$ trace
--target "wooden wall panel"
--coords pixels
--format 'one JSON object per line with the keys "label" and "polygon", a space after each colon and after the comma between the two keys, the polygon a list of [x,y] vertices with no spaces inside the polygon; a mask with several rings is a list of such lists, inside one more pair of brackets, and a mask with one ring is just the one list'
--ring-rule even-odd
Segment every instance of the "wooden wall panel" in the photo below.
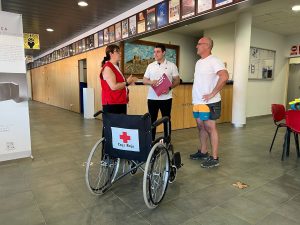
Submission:
{"label": "wooden wall panel", "polygon": [[[186,84],[188,85],[181,85],[175,89],[174,88],[173,96],[172,113],[171,117],[172,121],[172,130],[187,128],[196,127],[196,123],[192,113],[193,106],[192,103],[192,85]],[[128,106],[128,114],[134,114],[141,115],[148,111],[147,104],[147,97],[148,87],[142,85],[130,86],[130,102]],[[231,122],[232,102],[232,85],[226,85],[221,92],[222,100],[222,111],[221,118],[216,122],[218,123]],[[162,126],[159,126],[157,130],[158,132],[162,131]],[[158,118],[161,117],[160,113]]]}
{"label": "wooden wall panel", "polygon": [[196,127],[196,122],[194,118],[193,117],[193,112],[192,95],[192,85],[184,85],[185,93],[184,110],[184,123],[183,127],[186,128]]}
{"label": "wooden wall panel", "polygon": [[101,100],[101,89],[100,80],[99,76],[101,68],[101,63],[105,54],[105,48],[99,48],[93,51],[87,52],[87,73],[88,87],[90,88],[94,88],[94,98],[95,112],[101,109],[102,109]]}
{"label": "wooden wall panel", "polygon": [[221,107],[222,112],[221,117],[217,122],[221,123],[226,122],[231,122],[232,120],[232,107],[233,93],[233,89],[232,85],[227,85],[222,89],[221,93],[222,101],[222,109]]}
{"label": "wooden wall panel", "polygon": [[177,87],[173,90],[172,109],[171,115],[172,125],[172,130],[181,129],[184,127],[184,119],[185,121],[184,114],[184,110],[183,110],[185,102],[185,85],[182,85]]}
{"label": "wooden wall panel", "polygon": [[76,112],[80,113],[79,79],[78,60],[87,59],[87,73],[88,87],[95,89],[95,111],[101,109],[101,89],[99,79],[99,74],[102,60],[105,53],[105,46],[104,48],[100,48],[68,58],[40,67],[31,70],[33,100],[59,107]]}
{"label": "wooden wall panel", "polygon": [[129,89],[129,99],[128,110],[128,114],[133,115],[142,115],[148,112],[147,99],[148,89],[149,87],[145,85],[136,85],[134,86],[130,86]]}
{"label": "wooden wall panel", "polygon": [[[101,62],[105,54],[105,47],[103,47],[78,55],[62,60],[31,70],[32,84],[32,90],[33,100],[56,106],[76,112],[80,113],[79,79],[78,64],[78,60],[87,59],[87,72],[88,88],[94,88],[95,104],[95,111],[101,110],[101,87],[99,79],[99,75],[101,67]],[[193,127],[197,126],[192,114],[192,85],[187,84],[185,85],[181,85],[174,90],[172,112],[172,130]],[[130,100],[128,106],[128,114],[142,115],[148,111],[147,100],[148,86],[141,85],[129,86],[130,94],[129,92]],[[232,85],[226,85],[221,92],[222,100],[222,117],[216,122],[220,123],[225,122],[231,122],[232,102]],[[162,127],[158,127],[158,131],[162,131]]]}

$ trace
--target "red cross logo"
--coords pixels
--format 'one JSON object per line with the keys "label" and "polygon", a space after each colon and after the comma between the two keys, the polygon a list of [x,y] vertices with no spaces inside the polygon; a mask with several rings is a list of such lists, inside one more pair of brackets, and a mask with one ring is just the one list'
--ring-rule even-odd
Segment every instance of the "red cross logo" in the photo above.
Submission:
{"label": "red cross logo", "polygon": [[128,143],[129,140],[131,140],[131,137],[127,135],[127,132],[123,132],[121,136],[120,134],[120,139],[124,140],[123,141],[123,143]]}

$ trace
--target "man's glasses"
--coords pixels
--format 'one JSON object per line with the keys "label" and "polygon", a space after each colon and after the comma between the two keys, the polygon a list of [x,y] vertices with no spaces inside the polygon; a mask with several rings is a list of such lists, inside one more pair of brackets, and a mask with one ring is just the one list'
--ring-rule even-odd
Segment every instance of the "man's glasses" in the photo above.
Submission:
{"label": "man's glasses", "polygon": [[198,46],[206,44],[209,44],[207,43],[197,43]]}

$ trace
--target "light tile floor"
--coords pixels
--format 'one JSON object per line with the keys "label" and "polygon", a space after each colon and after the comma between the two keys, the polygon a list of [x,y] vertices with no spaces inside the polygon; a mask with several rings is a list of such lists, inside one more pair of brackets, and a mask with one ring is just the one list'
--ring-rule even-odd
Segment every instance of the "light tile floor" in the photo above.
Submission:
{"label": "light tile floor", "polygon": [[[100,136],[101,128],[101,121],[95,120],[84,120],[81,115],[36,102],[30,102],[32,145],[34,160],[26,159],[0,163],[0,225],[7,225],[58,225],[127,224],[160,224],[245,225],[254,224],[295,225],[300,223],[300,170],[296,156],[294,143],[291,139],[291,156],[282,163],[280,159],[283,141],[284,129],[280,130],[271,155],[268,151],[275,128],[269,116],[248,120],[247,127],[240,129],[235,129],[229,124],[219,124],[220,140],[220,168],[202,169],[199,161],[193,161],[189,159],[189,154],[195,152],[198,142],[196,129],[187,129],[173,132],[172,136],[175,150],[181,152],[184,166],[179,172],[176,182],[170,185],[165,198],[160,206],[154,210],[148,210],[143,202],[142,189],[142,173],[140,172],[134,176],[128,176],[112,187],[105,195],[98,197],[91,195],[86,188],[84,178],[84,164],[93,145]],[[242,190],[236,189],[231,185],[238,180],[248,184],[249,188]]]}

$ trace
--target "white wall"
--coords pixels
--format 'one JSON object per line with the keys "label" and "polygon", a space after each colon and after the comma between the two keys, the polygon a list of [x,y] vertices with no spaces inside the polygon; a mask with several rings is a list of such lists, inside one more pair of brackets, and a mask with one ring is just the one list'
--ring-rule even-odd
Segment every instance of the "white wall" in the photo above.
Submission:
{"label": "white wall", "polygon": [[166,32],[155,35],[142,39],[143,40],[147,41],[163,43],[168,44],[178,45],[180,46],[179,63],[179,72],[180,76],[183,81],[188,82],[192,81],[194,76],[194,70],[196,61],[199,59],[196,53],[196,46],[198,39],[194,37],[180,34],[172,32]]}
{"label": "white wall", "polygon": [[257,116],[271,114],[271,103],[285,104],[286,100],[287,87],[288,77],[288,60],[285,53],[287,48],[286,37],[278,34],[255,28],[252,29],[251,46],[258,47],[277,51],[276,52],[274,80],[270,81],[259,81],[249,80],[248,85],[247,112],[247,117]]}
{"label": "white wall", "polygon": [[[252,28],[251,46],[274,50],[276,51],[276,56],[274,80],[270,81],[257,81],[249,80],[248,85],[247,107],[246,116],[249,117],[272,114],[270,108],[272,103],[285,104],[287,90],[288,74],[288,61],[286,53],[289,48],[288,44],[286,42],[286,37],[281,35],[255,28]],[[212,53],[227,63],[227,68],[231,76],[230,76],[234,81],[234,77],[232,77],[234,57],[235,29],[235,23],[226,25],[210,29],[204,31],[204,36],[210,36],[214,41],[215,45]]]}
{"label": "white wall", "polygon": [[210,29],[205,30],[204,32],[204,36],[207,36],[212,38],[214,42],[214,47],[212,53],[214,55],[221,59],[223,62],[227,64],[227,69],[229,73],[230,78],[228,79],[233,79],[232,75],[233,75],[234,52],[235,42],[234,44],[235,34],[235,24],[228,24],[226,25],[217,27]]}

